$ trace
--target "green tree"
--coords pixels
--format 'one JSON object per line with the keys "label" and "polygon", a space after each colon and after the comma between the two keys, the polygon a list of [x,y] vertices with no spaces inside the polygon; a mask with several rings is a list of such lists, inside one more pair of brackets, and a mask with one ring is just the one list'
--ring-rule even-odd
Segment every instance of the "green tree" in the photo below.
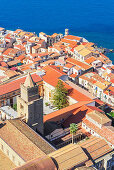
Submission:
{"label": "green tree", "polygon": [[69,128],[70,130],[70,134],[72,134],[72,139],[72,143],[74,143],[74,139],[73,138],[74,138],[74,134],[76,134],[76,132],[78,129],[78,125],[74,123],[72,123],[72,125],[71,123]]}
{"label": "green tree", "polygon": [[13,107],[14,110],[17,111],[17,104],[14,104]]}
{"label": "green tree", "polygon": [[67,93],[68,95],[68,90],[64,87],[63,82],[60,80],[59,80],[56,86],[53,97],[53,104],[57,109],[61,109],[69,105],[68,100],[68,98]]}

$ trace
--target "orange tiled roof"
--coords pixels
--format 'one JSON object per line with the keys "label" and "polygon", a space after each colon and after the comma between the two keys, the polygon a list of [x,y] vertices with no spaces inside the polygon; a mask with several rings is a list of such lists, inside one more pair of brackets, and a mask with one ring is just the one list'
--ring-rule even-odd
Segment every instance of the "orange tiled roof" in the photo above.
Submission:
{"label": "orange tiled roof", "polygon": [[71,123],[78,123],[82,122],[86,115],[87,114],[95,110],[99,111],[100,112],[104,112],[98,108],[94,106],[89,106],[83,105],[77,109],[73,112],[73,115],[69,116],[64,122],[64,126],[67,127],[69,127]]}
{"label": "orange tiled roof", "polygon": [[78,113],[77,109],[79,108],[79,110],[82,105],[90,103],[91,102],[85,101],[81,101],[79,102],[74,104],[66,107],[62,109],[56,111],[44,116],[44,122],[49,121],[53,121],[51,120],[56,121],[56,119],[57,119],[62,116],[67,116],[68,117],[74,114],[75,115],[77,111]]}
{"label": "orange tiled roof", "polygon": [[67,64],[63,67],[72,68],[73,66],[73,65],[68,63],[69,64]]}
{"label": "orange tiled roof", "polygon": [[114,78],[114,74],[113,73],[109,73],[107,76],[111,78]]}
{"label": "orange tiled roof", "polygon": [[111,68],[112,69],[114,70],[114,65],[112,65]]}
{"label": "orange tiled roof", "polygon": [[106,59],[110,59],[108,57],[101,53],[100,54],[101,56]]}
{"label": "orange tiled roof", "polygon": [[44,156],[37,158],[30,161],[20,167],[18,167],[12,170],[57,170],[57,169],[54,163],[50,157],[48,156]]}
{"label": "orange tiled roof", "polygon": [[69,77],[74,78],[78,75],[76,73],[74,74],[69,75]]}
{"label": "orange tiled roof", "polygon": [[114,132],[109,129],[108,126],[102,126],[101,130],[98,126],[97,126],[85,118],[83,121],[83,123],[87,124],[85,125],[92,129],[102,137],[104,138],[109,142],[113,144],[114,144]]}
{"label": "orange tiled roof", "polygon": [[54,159],[57,165],[58,165],[57,168],[57,169],[62,170],[74,169],[75,165],[77,167],[79,165],[83,165],[87,160],[88,162],[88,157],[80,146],[76,144],[70,144],[66,146],[61,148],[50,154],[48,155],[53,159]]}
{"label": "orange tiled roof", "polygon": [[14,49],[12,48],[8,48],[8,49],[4,51],[2,55],[7,55]]}
{"label": "orange tiled roof", "polygon": [[43,139],[42,138],[39,134],[37,134],[30,128],[24,123],[18,119],[13,119],[15,120],[6,120],[5,122],[0,129],[0,137],[23,159],[26,161],[28,161],[32,159],[37,158],[41,156],[43,156],[50,153],[51,152],[55,150],[50,144]]}
{"label": "orange tiled roof", "polygon": [[0,130],[0,136],[2,139],[3,140],[19,155],[23,160],[24,158],[24,161],[28,161],[35,158],[45,155],[45,153],[43,152],[24,135],[14,126],[10,123],[11,122],[7,120]]}
{"label": "orange tiled roof", "polygon": [[68,35],[63,38],[71,40],[76,40],[80,41],[81,37],[70,35]]}
{"label": "orange tiled roof", "polygon": [[72,115],[67,118],[64,122],[64,126],[67,127],[69,127],[71,123],[78,123],[83,122],[81,121],[85,118],[86,114],[87,114],[93,110],[91,109],[87,106],[85,105],[83,105],[81,106],[75,110],[74,111]]}
{"label": "orange tiled roof", "polygon": [[86,47],[90,47],[94,45],[94,43],[90,42],[89,42],[85,44]]}
{"label": "orange tiled roof", "polygon": [[68,58],[67,60],[66,58],[66,62],[76,65],[77,65],[86,70],[91,68],[92,67],[84,63],[72,58]]}
{"label": "orange tiled roof", "polygon": [[114,85],[114,79],[111,79],[111,83],[113,83]]}
{"label": "orange tiled roof", "polygon": [[70,44],[77,45],[77,42],[69,40],[63,38],[62,40],[61,38],[61,42]]}
{"label": "orange tiled roof", "polygon": [[96,59],[96,58],[92,56],[92,57],[89,58],[84,61],[89,64],[90,64],[98,59]]}
{"label": "orange tiled roof", "polygon": [[16,59],[20,61],[22,61],[25,57],[25,55],[21,55],[16,58]]}
{"label": "orange tiled roof", "polygon": [[89,158],[93,160],[95,160],[108,153],[112,151],[112,149],[106,142],[106,141],[100,138],[94,137],[92,137],[86,141],[83,142],[79,144],[85,151]]}
{"label": "orange tiled roof", "polygon": [[35,49],[41,48],[41,45],[39,43],[38,45],[31,47]]}
{"label": "orange tiled roof", "polygon": [[[62,75],[66,75],[66,74],[58,69],[54,66],[53,65],[50,65],[43,67],[43,71],[44,69],[46,72],[47,73],[43,76],[43,80],[49,84],[55,87],[57,84],[60,76],[61,77]],[[64,82],[63,83],[68,90],[69,96],[76,100],[77,101],[92,101],[91,99],[75,89],[74,89],[70,86]]]}
{"label": "orange tiled roof", "polygon": [[111,85],[108,89],[111,91],[114,91],[114,87],[112,86]]}
{"label": "orange tiled roof", "polygon": [[7,63],[3,62],[1,62],[1,66],[4,67],[8,67]]}
{"label": "orange tiled roof", "polygon": [[95,99],[96,103],[100,104],[98,105],[103,105],[104,103],[104,102],[98,99]]}
{"label": "orange tiled roof", "polygon": [[[26,76],[21,78],[20,78],[16,80],[6,83],[7,84],[0,85],[0,95],[3,95],[11,92],[16,90],[20,89],[20,85],[22,82],[23,84],[26,78]],[[40,77],[36,74],[32,74],[31,76],[32,76],[34,82],[36,83],[43,80],[42,79],[41,77]]]}

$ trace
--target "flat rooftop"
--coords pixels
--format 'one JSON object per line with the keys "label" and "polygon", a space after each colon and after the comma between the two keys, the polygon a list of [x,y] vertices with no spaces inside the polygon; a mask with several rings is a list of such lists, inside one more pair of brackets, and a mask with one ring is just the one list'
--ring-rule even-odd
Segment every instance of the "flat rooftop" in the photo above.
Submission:
{"label": "flat rooftop", "polygon": [[9,116],[15,118],[17,118],[17,112],[9,106],[4,106],[0,108],[0,110],[1,110]]}

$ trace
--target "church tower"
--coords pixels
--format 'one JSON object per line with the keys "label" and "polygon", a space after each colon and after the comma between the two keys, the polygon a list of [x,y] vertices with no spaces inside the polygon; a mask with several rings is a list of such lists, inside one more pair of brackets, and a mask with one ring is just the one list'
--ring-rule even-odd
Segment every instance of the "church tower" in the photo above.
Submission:
{"label": "church tower", "polygon": [[36,85],[31,76],[29,72],[28,74],[25,81],[20,87],[20,96],[17,96],[17,107],[18,117],[22,117],[25,118],[26,122],[30,127],[36,131],[41,133],[42,135],[43,133],[43,99],[39,96],[38,91],[38,85]]}

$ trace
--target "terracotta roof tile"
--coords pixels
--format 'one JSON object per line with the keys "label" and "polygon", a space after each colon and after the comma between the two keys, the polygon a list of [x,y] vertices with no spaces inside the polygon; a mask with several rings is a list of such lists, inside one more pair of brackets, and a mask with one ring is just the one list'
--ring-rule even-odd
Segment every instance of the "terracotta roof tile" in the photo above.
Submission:
{"label": "terracotta roof tile", "polygon": [[[67,116],[65,115],[70,116],[74,114],[75,116],[77,112],[78,114],[80,110],[83,111],[81,110],[86,111],[84,110],[88,108],[86,106],[85,105],[83,109],[83,107],[81,108],[80,108],[82,105],[90,103],[91,102],[85,101],[81,101],[79,102],[74,104],[66,107],[62,109],[56,111],[44,116],[44,122],[54,120],[52,121],[57,121],[55,120],[62,116]],[[91,112],[91,109],[87,109],[90,110]]]}
{"label": "terracotta roof tile", "polygon": [[28,162],[20,167],[15,168],[14,170],[26,170],[24,169],[29,170],[56,170],[57,169],[54,163],[50,157],[48,156],[43,156],[39,158],[37,158]]}
{"label": "terracotta roof tile", "polygon": [[92,56],[92,57],[89,58],[84,61],[89,64],[90,64],[98,59],[96,59],[96,58]]}
{"label": "terracotta roof tile", "polygon": [[58,151],[53,152],[50,154],[48,155],[51,157],[56,161],[58,165],[58,169],[62,170],[65,169],[71,169],[75,166],[77,165],[84,164],[88,159],[87,155],[84,152],[80,146],[76,144],[70,144],[62,148],[57,150]]}
{"label": "terracotta roof tile", "polygon": [[73,110],[73,114],[67,118],[64,122],[64,126],[67,127],[69,127],[71,123],[78,123],[82,122],[86,115],[87,114],[92,111],[92,109],[85,105],[83,105],[81,106],[74,111]]}
{"label": "terracotta roof tile", "polygon": [[80,41],[81,37],[70,35],[68,35],[63,38],[71,40],[76,40]]}
{"label": "terracotta roof tile", "polygon": [[[25,82],[26,76],[21,78],[20,78],[12,81],[4,84],[2,85],[0,85],[0,95],[6,94],[10,92],[14,91],[18,89],[20,89],[20,84]],[[30,75],[32,76],[34,82],[36,83],[43,80],[42,79],[42,78],[35,74]]]}
{"label": "terracotta roof tile", "polygon": [[106,154],[107,153],[111,152],[112,150],[112,149],[106,142],[106,141],[100,138],[94,137],[91,138],[84,142],[80,144],[79,145],[83,148],[90,159],[92,158],[92,160],[94,160]]}
{"label": "terracotta roof tile", "polygon": [[11,122],[7,120],[4,124],[4,126],[3,124],[1,129],[0,127],[0,136],[15,152],[23,159],[25,160],[23,161],[28,161],[35,158],[45,155],[45,153],[43,152],[34,144],[24,135],[14,126],[10,123]]}
{"label": "terracotta roof tile", "polygon": [[67,60],[66,58],[66,62],[71,63],[71,64],[79,66],[85,70],[90,69],[92,67],[82,62],[72,58],[68,58]]}
{"label": "terracotta roof tile", "polygon": [[103,126],[101,129],[97,126],[85,118],[83,121],[88,127],[92,129],[102,137],[106,139],[107,141],[113,144],[114,144],[114,135],[113,131],[112,131],[107,127],[109,126],[105,127],[107,126]]}
{"label": "terracotta roof tile", "polygon": [[[42,68],[46,71],[46,74],[42,77],[44,81],[53,86],[56,87],[57,84],[59,79],[62,75],[66,75],[66,74],[58,69],[54,66],[50,65],[46,66]],[[91,99],[80,92],[78,90],[74,89],[66,83],[64,81],[63,83],[68,90],[68,95],[77,101],[92,101]],[[51,76],[51,80],[50,78]]]}

